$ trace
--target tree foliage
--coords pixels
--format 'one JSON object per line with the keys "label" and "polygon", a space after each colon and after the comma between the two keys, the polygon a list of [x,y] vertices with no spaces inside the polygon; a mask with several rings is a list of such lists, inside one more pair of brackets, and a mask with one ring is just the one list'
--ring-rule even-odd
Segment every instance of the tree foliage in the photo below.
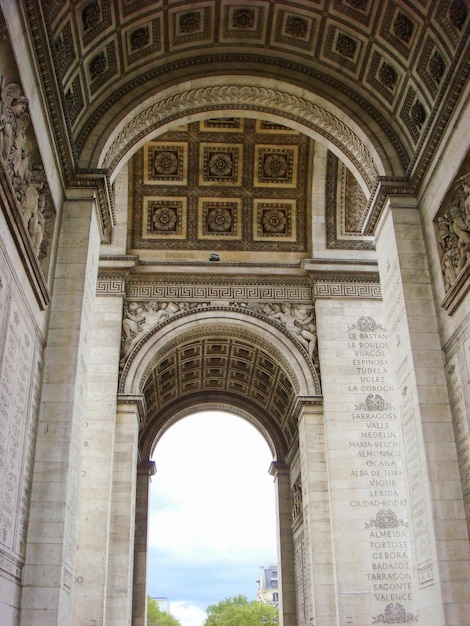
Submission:
{"label": "tree foliage", "polygon": [[180,622],[170,614],[163,611],[160,608],[157,601],[148,596],[147,611],[147,626],[181,626]]}
{"label": "tree foliage", "polygon": [[210,605],[206,610],[207,616],[204,626],[263,626],[266,624],[274,624],[278,623],[278,610],[273,606],[257,601],[249,601],[243,594],[225,599],[214,605]]}

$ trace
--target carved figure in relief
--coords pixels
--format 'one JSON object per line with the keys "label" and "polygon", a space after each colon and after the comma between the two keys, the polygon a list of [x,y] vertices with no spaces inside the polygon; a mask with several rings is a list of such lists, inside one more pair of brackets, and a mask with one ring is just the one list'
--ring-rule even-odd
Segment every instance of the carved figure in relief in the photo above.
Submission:
{"label": "carved figure in relief", "polygon": [[44,238],[45,226],[45,217],[44,213],[47,201],[47,197],[45,193],[40,193],[38,199],[35,213],[32,214],[28,222],[28,229],[32,242],[35,254],[39,257],[41,249],[41,245]]}
{"label": "carved figure in relief", "polygon": [[456,279],[457,273],[455,269],[456,261],[456,254],[454,249],[447,249],[442,258],[441,265],[444,278],[445,287],[445,291],[448,291]]}
{"label": "carved figure in relief", "polygon": [[23,139],[22,135],[25,128],[29,123],[29,115],[26,113],[28,105],[28,100],[22,96],[20,86],[14,83],[7,84],[3,76],[0,76],[0,154],[7,165],[11,160],[11,155],[21,150],[23,146]]}
{"label": "carved figure in relief", "polygon": [[292,518],[294,522],[302,513],[303,506],[302,503],[302,487],[300,478],[295,481],[292,487],[291,495],[292,493]]}
{"label": "carved figure in relief", "polygon": [[[41,246],[45,238],[47,244],[46,215],[48,193],[46,176],[42,166],[34,162],[34,158],[27,149],[27,130],[31,121],[28,109],[28,100],[23,96],[20,86],[14,83],[7,84],[6,80],[0,75],[0,155],[13,188],[27,229],[30,236],[33,249],[39,259],[41,251]],[[47,256],[43,249],[43,256]]]}
{"label": "carved figure in relief", "polygon": [[142,306],[136,302],[130,302],[127,306],[122,324],[123,328],[123,352],[125,357],[129,351],[134,340],[137,335],[143,331],[142,326],[145,321],[145,317]]}
{"label": "carved figure in relief", "polygon": [[316,329],[313,320],[313,309],[302,305],[292,305],[285,303],[280,305],[280,311],[272,313],[271,317],[280,321],[285,326],[286,330],[299,340],[302,345],[306,348],[309,355],[312,360],[316,343]]}
{"label": "carved figure in relief", "polygon": [[452,227],[453,231],[458,238],[458,249],[459,255],[457,269],[458,274],[463,269],[470,257],[470,216],[464,213],[463,207],[460,203],[452,206],[450,210],[450,214],[452,219]]}
{"label": "carved figure in relief", "polygon": [[445,288],[447,292],[470,260],[470,175],[466,174],[457,180],[454,188],[454,195],[448,213],[437,217],[438,239],[442,249],[441,266]]}
{"label": "carved figure in relief", "polygon": [[40,247],[44,237],[45,218],[44,213],[47,198],[44,190],[45,176],[42,168],[32,167],[26,170],[24,176],[25,187],[21,203],[21,207],[23,215],[33,246],[36,256],[39,256],[40,251]]}
{"label": "carved figure in relief", "polygon": [[130,301],[125,309],[122,325],[123,330],[122,345],[122,362],[126,358],[135,343],[139,340],[141,336],[165,321],[177,313],[189,309],[190,305],[187,303],[163,302],[161,303],[152,301],[145,303]]}
{"label": "carved figure in relief", "polygon": [[438,232],[439,240],[440,244],[445,251],[449,246],[449,241],[451,238],[452,232],[451,227],[451,223],[447,215],[439,216],[437,222],[438,226]]}

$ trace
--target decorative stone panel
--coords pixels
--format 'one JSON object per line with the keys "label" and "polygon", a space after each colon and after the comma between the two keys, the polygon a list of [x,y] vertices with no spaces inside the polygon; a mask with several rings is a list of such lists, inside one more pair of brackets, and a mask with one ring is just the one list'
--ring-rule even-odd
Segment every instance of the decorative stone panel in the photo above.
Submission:
{"label": "decorative stone panel", "polygon": [[222,199],[218,198],[203,197],[199,198],[198,217],[199,231],[197,236],[201,239],[210,239],[219,238],[240,240],[242,232],[242,207],[240,198],[226,198]]}
{"label": "decorative stone panel", "polygon": [[250,39],[255,43],[263,45],[265,39],[267,24],[265,18],[267,7],[265,3],[252,1],[247,5],[237,2],[224,3],[221,9],[222,13],[222,17],[220,27],[220,42],[233,42],[239,39],[245,40]]}
{"label": "decorative stone panel", "polygon": [[272,37],[272,45],[287,48],[298,48],[308,51],[312,50],[314,43],[316,32],[318,28],[316,20],[312,19],[312,15],[299,9],[287,9],[282,5],[275,8],[275,28]]}
{"label": "decorative stone panel", "polygon": [[187,160],[187,144],[183,143],[153,142],[144,147],[144,183],[148,185],[163,183],[170,185],[174,184],[183,185],[187,185],[187,169],[188,165]]}
{"label": "decorative stone panel", "polygon": [[219,144],[215,143],[211,144],[201,143],[200,148],[200,159],[199,182],[200,186],[210,186],[214,184],[231,185],[240,185],[242,173],[240,165],[243,159],[243,146],[239,144]]}
{"label": "decorative stone panel", "polygon": [[169,21],[169,41],[170,49],[178,49],[191,46],[195,43],[205,42],[210,43],[213,37],[214,25],[214,20],[213,15],[214,7],[211,2],[204,3],[192,4],[185,8],[180,8],[170,9],[168,17]]}
{"label": "decorative stone panel", "polygon": [[143,61],[150,56],[153,60],[164,54],[164,33],[162,29],[162,21],[159,16],[152,20],[134,24],[123,31],[122,35],[124,40],[123,49],[127,52],[124,56],[124,64],[126,69],[134,66],[138,63]]}
{"label": "decorative stone panel", "polygon": [[144,197],[144,217],[145,231],[142,236],[147,240],[156,239],[185,239],[187,234],[186,229],[187,213],[186,198],[182,197],[177,197],[169,199],[163,199],[156,197]]}

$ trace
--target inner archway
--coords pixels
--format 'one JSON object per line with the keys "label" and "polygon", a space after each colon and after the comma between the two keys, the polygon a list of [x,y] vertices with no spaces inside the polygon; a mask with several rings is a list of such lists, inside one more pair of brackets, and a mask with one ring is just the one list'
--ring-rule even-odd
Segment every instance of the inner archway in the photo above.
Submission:
{"label": "inner archway", "polygon": [[157,467],[157,475],[152,481],[150,492],[149,519],[148,591],[150,596],[168,597],[171,613],[181,621],[182,626],[199,626],[203,623],[205,607],[227,597],[241,594],[253,601],[256,597],[256,581],[259,566],[277,562],[274,486],[268,471],[273,458],[271,448],[260,432],[246,420],[225,411],[206,411],[189,415],[171,426],[158,441],[153,457]]}
{"label": "inner archway", "polygon": [[[275,488],[279,576],[279,588],[281,623],[290,624],[295,617],[294,553],[292,530],[291,488],[299,472],[297,420],[301,417],[306,403],[319,402],[319,379],[314,364],[304,346],[278,322],[277,318],[262,311],[260,307],[253,310],[238,306],[214,304],[193,307],[173,306],[173,314],[144,333],[142,338],[132,344],[122,371],[120,396],[125,403],[136,402],[141,408],[139,447],[140,459],[137,488],[134,587],[134,607],[141,606],[145,591],[145,573],[147,569],[148,505],[148,479],[153,467],[152,457],[159,440],[177,422],[194,412],[208,409],[227,410],[247,420],[262,434],[270,452],[270,471]],[[240,468],[245,464],[245,454],[239,457]],[[144,307],[150,312],[156,308],[147,302]]]}

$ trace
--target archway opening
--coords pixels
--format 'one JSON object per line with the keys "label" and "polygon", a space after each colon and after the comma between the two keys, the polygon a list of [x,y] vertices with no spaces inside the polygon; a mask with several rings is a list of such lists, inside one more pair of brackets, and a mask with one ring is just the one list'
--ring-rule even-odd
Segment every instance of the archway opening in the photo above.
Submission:
{"label": "archway opening", "polygon": [[268,472],[273,456],[267,442],[258,430],[245,419],[224,411],[206,411],[190,415],[171,426],[159,440],[152,456],[158,468],[150,489],[148,574],[148,592],[153,597],[167,598],[170,610],[183,626],[203,626],[206,607],[227,597],[243,594],[250,600],[256,600],[260,567],[277,563],[274,481]]}

